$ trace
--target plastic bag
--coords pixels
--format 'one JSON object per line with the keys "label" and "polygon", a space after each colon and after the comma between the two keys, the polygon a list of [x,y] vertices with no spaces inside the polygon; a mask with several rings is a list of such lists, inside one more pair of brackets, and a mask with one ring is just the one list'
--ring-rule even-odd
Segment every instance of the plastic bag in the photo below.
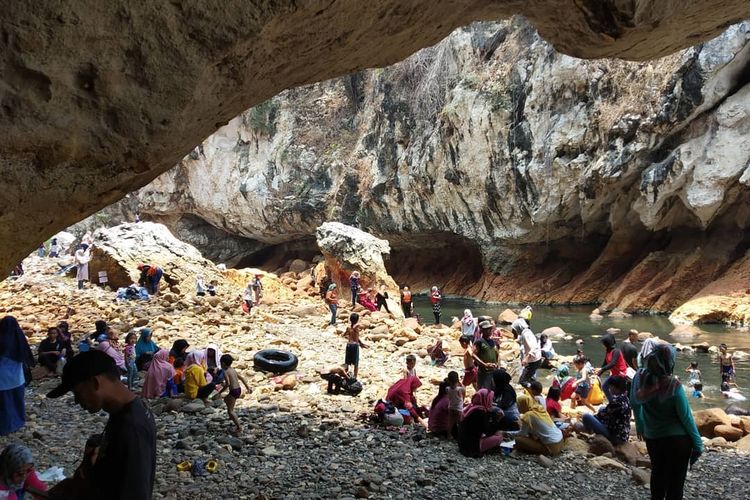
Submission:
{"label": "plastic bag", "polygon": [[66,479],[63,468],[58,466],[54,466],[49,468],[42,472],[37,472],[37,477],[42,481],[47,483],[52,482],[58,482]]}

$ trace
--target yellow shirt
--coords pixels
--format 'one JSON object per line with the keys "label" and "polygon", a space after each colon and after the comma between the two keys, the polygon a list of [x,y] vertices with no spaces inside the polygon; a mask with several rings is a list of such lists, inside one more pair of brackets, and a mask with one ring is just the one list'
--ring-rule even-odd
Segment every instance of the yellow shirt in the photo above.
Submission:
{"label": "yellow shirt", "polygon": [[187,397],[191,399],[195,399],[199,389],[207,384],[204,369],[199,365],[192,365],[186,369],[184,373],[184,390]]}

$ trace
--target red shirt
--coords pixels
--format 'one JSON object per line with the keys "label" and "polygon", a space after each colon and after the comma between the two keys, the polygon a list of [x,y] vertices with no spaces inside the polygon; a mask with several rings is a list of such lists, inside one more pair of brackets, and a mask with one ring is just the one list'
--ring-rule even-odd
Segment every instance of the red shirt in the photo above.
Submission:
{"label": "red shirt", "polygon": [[559,402],[554,400],[550,398],[546,398],[546,409],[550,416],[554,418],[561,418],[561,406]]}
{"label": "red shirt", "polygon": [[[613,376],[626,377],[627,365],[625,359],[621,352],[618,359],[614,366],[610,369],[611,375]],[[613,355],[615,348],[605,354],[605,365],[611,363]]]}

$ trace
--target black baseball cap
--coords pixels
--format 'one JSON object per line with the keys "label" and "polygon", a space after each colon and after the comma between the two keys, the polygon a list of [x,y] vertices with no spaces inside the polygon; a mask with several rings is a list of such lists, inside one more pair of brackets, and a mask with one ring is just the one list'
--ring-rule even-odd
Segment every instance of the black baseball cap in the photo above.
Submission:
{"label": "black baseball cap", "polygon": [[47,394],[47,398],[57,398],[69,392],[75,385],[88,380],[98,375],[105,373],[117,373],[117,368],[115,362],[112,357],[101,351],[93,350],[78,354],[68,361],[63,368],[62,383]]}

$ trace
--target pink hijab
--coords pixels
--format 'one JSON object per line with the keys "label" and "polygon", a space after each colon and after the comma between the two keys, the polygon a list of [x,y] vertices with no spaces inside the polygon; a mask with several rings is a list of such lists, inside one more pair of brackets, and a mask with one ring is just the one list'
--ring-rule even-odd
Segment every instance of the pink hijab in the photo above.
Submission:
{"label": "pink hijab", "polygon": [[482,388],[473,395],[470,405],[465,408],[463,414],[463,418],[466,418],[473,413],[477,411],[491,411],[494,397],[494,392],[485,388]]}
{"label": "pink hijab", "polygon": [[175,373],[175,368],[168,362],[169,351],[162,349],[155,354],[147,372],[143,387],[142,396],[147,399],[158,398],[165,392],[168,380],[174,377]]}
{"label": "pink hijab", "polygon": [[401,379],[392,385],[388,391],[386,399],[397,406],[409,403],[415,404],[415,398],[414,393],[422,384],[418,377],[414,376],[410,376],[406,378]]}

